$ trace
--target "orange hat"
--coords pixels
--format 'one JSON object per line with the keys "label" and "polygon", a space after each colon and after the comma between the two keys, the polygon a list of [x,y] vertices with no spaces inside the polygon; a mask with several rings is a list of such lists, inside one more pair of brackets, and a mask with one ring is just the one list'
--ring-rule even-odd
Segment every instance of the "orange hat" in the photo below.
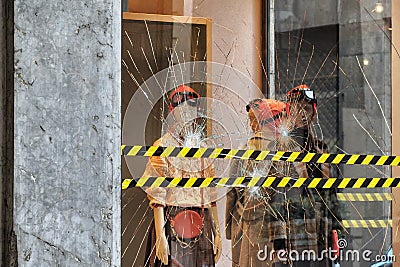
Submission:
{"label": "orange hat", "polygon": [[[169,97],[170,102],[169,107],[170,111],[172,111],[175,107],[184,102],[188,100],[192,100],[198,98],[200,98],[200,94],[190,87],[185,85],[181,85],[173,90],[170,94]],[[197,106],[197,101],[188,101],[188,104],[193,106]]]}
{"label": "orange hat", "polygon": [[250,126],[254,132],[260,131],[263,126],[266,126],[273,129],[279,127],[281,123],[283,112],[285,109],[286,104],[278,100],[270,99],[255,99],[250,102],[246,107],[250,121]]}

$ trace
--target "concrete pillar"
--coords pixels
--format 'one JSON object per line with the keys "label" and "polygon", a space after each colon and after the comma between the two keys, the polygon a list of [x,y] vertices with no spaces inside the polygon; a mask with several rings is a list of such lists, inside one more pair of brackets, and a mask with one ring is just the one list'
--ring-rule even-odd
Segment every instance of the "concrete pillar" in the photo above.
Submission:
{"label": "concrete pillar", "polygon": [[120,111],[121,21],[121,0],[71,1],[15,0],[15,33],[14,120],[14,228],[17,239],[19,266],[120,266],[120,158],[119,154],[121,117]]}

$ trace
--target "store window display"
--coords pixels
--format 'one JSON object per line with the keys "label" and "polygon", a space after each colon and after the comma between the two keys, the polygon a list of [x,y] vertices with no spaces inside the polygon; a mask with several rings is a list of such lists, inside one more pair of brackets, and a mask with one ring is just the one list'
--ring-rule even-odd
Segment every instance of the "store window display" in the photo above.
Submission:
{"label": "store window display", "polygon": [[[267,254],[272,251],[273,245],[271,242],[270,230],[273,225],[275,229],[281,230],[281,234],[275,232],[276,238],[285,238],[285,232],[281,228],[283,218],[278,214],[277,209],[271,205],[272,201],[275,197],[276,192],[273,188],[255,187],[249,188],[237,187],[228,191],[225,219],[226,227],[226,235],[227,239],[231,240],[232,258],[232,266],[271,266],[273,261],[273,257],[260,258],[259,252],[263,250]],[[246,108],[248,114],[252,135],[244,148],[256,150],[275,150],[277,141],[281,138],[280,128],[284,119],[285,109],[285,103],[276,100],[268,99],[255,99],[248,104]],[[275,167],[270,161],[248,161],[238,160],[233,163],[231,169],[231,176],[267,176],[272,172]],[[305,174],[305,169],[303,165],[303,174]]]}
{"label": "store window display", "polygon": [[[202,59],[222,65],[223,71],[218,71],[214,68],[203,68],[205,76],[201,79],[207,86],[207,95],[214,103],[208,114],[212,131],[207,132],[216,142],[200,146],[212,149],[225,149],[215,161],[215,173],[209,174],[206,167],[204,176],[217,177],[214,184],[227,177],[231,158],[236,150],[260,146],[260,150],[275,150],[293,152],[332,153],[330,157],[315,155],[313,160],[320,158],[329,162],[335,154],[360,155],[397,155],[392,146],[392,89],[390,60],[392,43],[387,41],[392,31],[392,1],[383,3],[384,11],[380,13],[374,11],[375,3],[351,1],[338,3],[285,2],[262,2],[254,2],[246,4],[236,1],[221,9],[226,4],[213,1],[201,1],[186,5],[182,14],[189,17],[180,19],[170,16],[167,23],[161,21],[154,23],[142,14],[135,20],[142,25],[141,30],[135,26],[123,33],[131,38],[133,45],[126,39],[125,50],[130,52],[134,60],[125,55],[125,63],[132,61],[138,66],[127,64],[139,84],[163,68],[180,69],[168,75],[168,82],[181,77],[188,86],[191,78],[201,77],[190,68],[177,68],[176,64]],[[340,189],[246,188],[247,181],[256,181],[250,178],[241,183],[223,184],[224,188],[220,188],[220,196],[226,191],[249,210],[235,204],[233,209],[226,208],[231,221],[226,236],[222,225],[223,253],[217,266],[237,266],[241,258],[251,265],[286,264],[310,266],[310,262],[279,261],[276,257],[270,261],[258,261],[257,255],[249,257],[242,248],[248,243],[255,252],[270,250],[298,251],[313,250],[318,257],[320,251],[335,245],[331,236],[332,230],[342,230],[347,246],[343,249],[370,249],[374,255],[382,254],[391,245],[392,207],[392,200],[388,198],[365,200],[370,193],[390,195],[392,189],[368,188],[352,188],[352,182]],[[331,177],[337,181],[331,187],[337,187],[342,178],[375,177],[396,177],[390,167],[339,163],[338,165],[283,162],[257,162],[249,160],[237,160],[236,172],[232,171],[231,176],[288,176],[294,182],[297,177]],[[143,262],[149,226],[153,212],[144,201],[130,200],[128,192],[123,200],[148,209],[131,215],[136,206],[123,206],[128,231],[124,231],[123,262],[127,267]],[[156,87],[143,84],[142,88],[149,97],[141,102],[152,105],[152,113],[146,122],[143,140],[126,139],[125,145],[150,145],[161,135],[167,145],[191,147],[198,146],[196,138],[181,138],[174,129],[161,133],[161,123],[169,106],[168,98],[154,100],[150,97],[159,91]],[[280,117],[270,129],[252,130],[248,121],[250,115],[256,116],[257,105],[263,108],[264,98],[280,99],[285,107],[278,113]],[[232,85],[233,75],[226,69],[231,67],[244,73],[259,87],[241,86],[239,92]],[[141,178],[148,158],[127,159],[141,163],[135,165],[131,175],[123,174],[123,178]],[[168,171],[192,161],[168,158]],[[220,222],[225,216],[225,196],[218,201]],[[175,216],[165,216],[168,205],[164,205],[164,223],[170,222]],[[207,21],[207,25],[200,28],[193,16]],[[130,78],[126,74],[125,85],[127,91],[132,92]],[[341,266],[352,266],[353,261],[341,259]],[[171,116],[179,110],[179,106],[170,104]],[[189,93],[175,96],[186,100],[194,97]],[[173,201],[170,206],[185,205],[183,199]],[[249,113],[244,107],[255,97],[262,98],[249,104]],[[328,260],[322,263],[312,263],[324,266],[332,264]],[[242,79],[235,84],[247,83],[247,79]],[[136,55],[143,55],[147,58],[140,60]],[[234,151],[223,159],[229,149]],[[161,94],[165,94],[161,79]],[[153,17],[167,17],[152,13]],[[359,265],[370,265],[364,260]],[[249,131],[253,139],[248,140]],[[177,177],[183,176],[178,170]],[[132,128],[139,128],[136,123]]]}
{"label": "store window display", "polygon": [[[332,236],[332,231],[342,231],[340,210],[336,193],[336,189],[288,188],[282,192],[281,205],[280,212],[284,218],[282,226],[286,233],[284,239],[274,240],[274,249],[283,249],[290,255],[291,251],[296,251],[296,255],[302,255],[303,251],[313,252],[316,258],[305,259],[300,257],[294,260],[288,257],[288,262],[280,261],[276,266],[284,266],[289,262],[293,266],[331,266],[332,263],[329,258],[334,256],[323,252],[334,246]],[[317,100],[314,91],[309,88],[305,85],[301,85],[290,90],[287,94],[286,115],[293,128],[290,133],[291,139],[301,152],[328,153],[328,149],[325,143],[317,138],[312,127],[313,121],[317,115]],[[311,178],[328,178],[330,173],[330,168],[329,164],[313,163],[306,163],[307,176]]]}
{"label": "store window display", "polygon": [[[190,266],[213,267],[219,259],[221,252],[221,240],[216,206],[217,192],[216,188],[177,188],[154,187],[145,189],[154,213],[154,221],[148,242],[145,266]],[[198,147],[207,145],[202,137],[196,122],[198,118],[200,95],[193,89],[183,84],[172,91],[169,96],[171,117],[172,122],[164,135],[152,145],[157,146],[189,146]],[[142,176],[191,177],[214,177],[214,167],[211,161],[204,159],[174,158],[151,157]]]}
{"label": "store window display", "polygon": [[[226,238],[231,240],[232,254],[232,266],[259,266],[263,265],[280,266],[331,266],[331,262],[327,253],[323,256],[323,251],[333,247],[332,231],[342,231],[338,200],[336,194],[336,189],[288,188],[279,189],[254,187],[249,189],[240,187],[229,190],[227,196],[226,219]],[[287,93],[287,103],[269,99],[255,99],[247,107],[250,123],[253,133],[247,144],[245,149],[291,151],[322,153],[329,153],[326,144],[317,138],[312,128],[313,121],[317,115],[317,103],[314,91],[310,90],[305,84],[294,88]],[[260,161],[249,161],[236,161],[231,167],[231,176],[275,176],[279,177],[288,176],[294,180],[298,177],[327,178],[330,174],[330,164],[277,162]],[[292,258],[291,256],[301,255],[305,251],[312,251],[317,256],[313,259]],[[277,251],[284,251],[278,258]],[[322,255],[322,261],[316,258]],[[266,255],[260,256],[260,251]]]}

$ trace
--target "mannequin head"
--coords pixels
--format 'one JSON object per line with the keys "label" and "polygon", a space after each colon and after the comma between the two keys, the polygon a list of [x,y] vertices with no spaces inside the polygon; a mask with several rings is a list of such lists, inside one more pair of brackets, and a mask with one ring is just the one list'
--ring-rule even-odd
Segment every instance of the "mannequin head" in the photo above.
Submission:
{"label": "mannequin head", "polygon": [[197,106],[197,98],[200,98],[200,94],[196,92],[193,88],[190,87],[185,85],[181,85],[173,90],[169,95],[169,102],[170,100],[169,108],[171,112],[172,112],[174,108],[175,108],[183,103],[187,102],[191,106]]}
{"label": "mannequin head", "polygon": [[317,113],[317,100],[314,91],[310,89],[307,85],[300,85],[290,90],[287,94],[287,98],[286,111],[289,118],[294,124],[296,128],[308,128],[312,123]]}
{"label": "mannequin head", "polygon": [[269,99],[253,99],[246,107],[250,121],[250,126],[253,132],[275,132],[281,126],[283,115],[285,108],[285,103],[277,100]]}
{"label": "mannequin head", "polygon": [[[168,95],[170,113],[163,124],[163,129],[169,132],[177,140],[183,143],[179,145],[195,146],[198,141],[202,135],[204,130],[200,122],[201,113],[200,112],[200,94],[190,87],[185,85],[181,85],[170,92],[169,97]],[[197,140],[192,144],[185,144],[192,139]]]}
{"label": "mannequin head", "polygon": [[200,98],[200,94],[195,91],[194,89],[185,85],[181,85],[172,91],[169,96],[169,108],[173,116],[176,123],[183,125],[194,119],[198,118],[198,114],[199,104],[198,99]]}

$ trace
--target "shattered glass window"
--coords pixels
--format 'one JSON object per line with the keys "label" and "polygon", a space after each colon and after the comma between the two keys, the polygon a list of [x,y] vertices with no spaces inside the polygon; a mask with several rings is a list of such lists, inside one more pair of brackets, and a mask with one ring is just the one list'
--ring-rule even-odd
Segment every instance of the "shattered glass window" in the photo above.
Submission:
{"label": "shattered glass window", "polygon": [[122,247],[122,266],[387,266],[396,260],[392,253],[392,190],[399,180],[392,179],[391,165],[400,163],[392,154],[392,52],[398,54],[392,42],[392,1],[293,1],[221,1],[202,0],[198,1],[128,1],[122,25],[122,82],[123,142]]}

